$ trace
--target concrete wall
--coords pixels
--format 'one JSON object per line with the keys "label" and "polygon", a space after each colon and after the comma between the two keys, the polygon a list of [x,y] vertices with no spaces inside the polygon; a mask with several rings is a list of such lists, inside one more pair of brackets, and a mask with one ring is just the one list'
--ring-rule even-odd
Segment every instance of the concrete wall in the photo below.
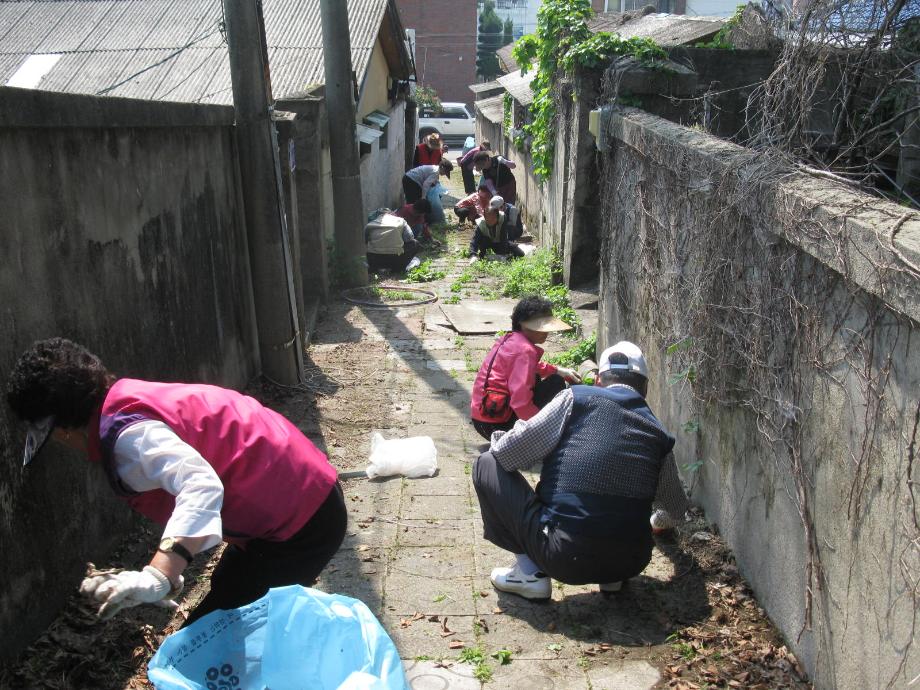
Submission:
{"label": "concrete wall", "polygon": [[[920,565],[920,508],[916,502],[918,393],[920,389],[920,222],[898,207],[824,180],[772,168],[764,158],[703,133],[630,109],[611,115],[606,131],[614,141],[610,151],[599,154],[605,206],[601,231],[600,348],[625,337],[643,345],[652,373],[650,404],[679,439],[675,452],[708,516],[731,545],[742,573],[820,688],[906,687],[920,667],[920,654],[913,644]],[[813,592],[810,624],[806,617],[807,591]]]}
{"label": "concrete wall", "polygon": [[[0,381],[4,383],[19,354],[34,340],[60,334],[84,343],[119,374],[173,380],[210,381],[240,388],[258,369],[247,247],[241,213],[231,108],[170,103],[152,103],[0,88],[0,293],[4,298],[0,311]],[[87,560],[105,564],[131,518],[128,511],[112,497],[99,469],[52,444],[26,472],[20,472],[23,432],[4,404],[0,406],[0,547],[5,574],[0,589],[0,657],[8,660],[45,628],[77,585]]]}
{"label": "concrete wall", "polygon": [[387,110],[383,110],[390,118],[386,133],[374,142],[370,153],[362,156],[360,166],[364,214],[368,214],[375,209],[383,207],[393,208],[401,204],[402,194],[401,180],[405,170],[405,129],[404,125],[406,106],[405,101],[398,101]]}
{"label": "concrete wall", "polygon": [[[314,301],[325,302],[329,297],[330,279],[327,263],[327,243],[334,230],[334,213],[328,155],[328,141],[325,106],[322,98],[306,97],[299,99],[286,99],[275,103],[276,111],[294,113],[293,119],[279,122],[279,148],[283,153],[288,152],[293,142],[293,161],[287,160],[290,155],[282,156],[288,163],[288,169],[293,164],[294,207],[288,219],[292,232],[295,264],[300,284],[299,293],[306,308]],[[324,171],[324,160],[327,167]]]}

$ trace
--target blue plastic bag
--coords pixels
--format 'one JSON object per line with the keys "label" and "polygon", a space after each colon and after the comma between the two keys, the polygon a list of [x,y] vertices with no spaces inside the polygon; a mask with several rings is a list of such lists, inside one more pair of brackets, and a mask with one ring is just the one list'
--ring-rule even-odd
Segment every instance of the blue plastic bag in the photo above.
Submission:
{"label": "blue plastic bag", "polygon": [[448,191],[439,183],[435,183],[428,191],[427,198],[431,206],[431,211],[425,216],[429,224],[445,223],[445,215],[441,198],[441,195]]}
{"label": "blue plastic bag", "polygon": [[158,690],[220,690],[238,688],[242,690],[408,690],[402,664],[394,644],[367,606],[358,600],[295,585],[271,590],[265,597],[237,609],[213,612],[167,638],[148,665],[148,677]]}

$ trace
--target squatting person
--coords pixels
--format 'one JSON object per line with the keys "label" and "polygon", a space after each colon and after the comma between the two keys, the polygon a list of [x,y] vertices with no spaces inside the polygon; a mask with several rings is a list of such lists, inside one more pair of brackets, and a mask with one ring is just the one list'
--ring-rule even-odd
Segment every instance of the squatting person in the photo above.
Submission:
{"label": "squatting person", "polygon": [[311,585],[339,548],[346,530],[347,512],[335,469],[312,443],[284,417],[238,392],[210,385],[153,382],[114,376],[92,352],[62,337],[37,342],[16,362],[8,382],[7,400],[14,413],[29,425],[23,463],[28,465],[49,437],[86,454],[90,462],[100,464],[114,492],[136,511],[164,526],[160,546],[144,569],[85,578],[80,590],[100,603],[99,615],[107,619],[123,608],[146,603],[175,606],[172,600],[183,588],[183,572],[197,554],[223,541],[229,542],[213,572],[210,592],[187,618],[189,623],[214,610],[239,607],[260,598],[272,587],[296,584]]}
{"label": "squatting person", "polygon": [[543,298],[531,296],[518,301],[511,315],[512,331],[498,340],[487,355],[478,371],[473,387],[470,412],[473,426],[480,435],[489,440],[495,430],[509,430],[518,419],[529,420],[565,388],[567,382],[579,382],[576,371],[540,361],[544,350],[538,346],[545,342],[550,332],[569,330],[569,325],[553,316],[551,303]]}
{"label": "squatting person", "polygon": [[[474,463],[473,480],[480,504],[486,539],[515,555],[515,563],[491,571],[491,582],[496,589],[531,599],[548,599],[551,595],[551,577],[571,585],[598,583],[602,592],[619,591],[622,582],[640,573],[650,562],[653,544],[652,525],[660,528],[672,525],[670,516],[682,517],[688,506],[672,453],[674,441],[646,404],[648,371],[643,353],[637,346],[623,340],[601,354],[596,386],[576,386],[561,392],[538,413],[506,432],[496,431],[491,438],[491,447]],[[536,492],[519,471],[543,463]],[[653,506],[662,509],[649,519]]]}

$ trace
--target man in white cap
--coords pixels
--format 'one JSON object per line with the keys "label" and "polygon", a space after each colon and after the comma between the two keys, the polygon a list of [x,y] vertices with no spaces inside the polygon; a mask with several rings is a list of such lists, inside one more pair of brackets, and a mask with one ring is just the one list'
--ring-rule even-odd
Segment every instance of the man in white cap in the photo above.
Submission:
{"label": "man in white cap", "polygon": [[[470,245],[471,262],[484,257],[490,248],[496,255],[520,257],[525,254],[516,243],[512,242],[509,232],[508,218],[504,209],[506,205],[504,199],[500,196],[494,196],[490,201],[489,208],[484,211],[483,216],[475,220],[476,229]],[[517,209],[514,209],[516,217],[518,216]]]}
{"label": "man in white cap", "polygon": [[[532,599],[551,598],[551,577],[568,584],[598,583],[603,593],[619,591],[623,581],[641,573],[651,560],[653,528],[672,527],[671,515],[680,520],[689,506],[671,451],[675,442],[646,404],[648,369],[640,348],[624,340],[602,352],[596,386],[577,386],[564,390],[531,419],[517,422],[511,430],[493,432],[490,450],[482,454],[473,466],[473,481],[480,501],[485,539],[516,555],[513,566],[493,569],[490,580],[496,589]],[[536,492],[519,472],[543,462]]]}
{"label": "man in white cap", "polygon": [[516,240],[522,236],[524,231],[523,220],[519,208],[513,204],[507,203],[503,197],[497,195],[492,197],[489,203],[490,208],[504,213],[504,233],[508,240],[512,241]]}

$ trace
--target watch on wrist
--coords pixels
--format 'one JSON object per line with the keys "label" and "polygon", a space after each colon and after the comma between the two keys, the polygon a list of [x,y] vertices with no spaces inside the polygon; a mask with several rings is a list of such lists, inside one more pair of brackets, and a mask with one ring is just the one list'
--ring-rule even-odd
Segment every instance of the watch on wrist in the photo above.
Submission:
{"label": "watch on wrist", "polygon": [[191,564],[194,557],[188,549],[171,537],[168,537],[161,540],[158,550],[165,553],[173,553],[183,558],[187,564]]}

